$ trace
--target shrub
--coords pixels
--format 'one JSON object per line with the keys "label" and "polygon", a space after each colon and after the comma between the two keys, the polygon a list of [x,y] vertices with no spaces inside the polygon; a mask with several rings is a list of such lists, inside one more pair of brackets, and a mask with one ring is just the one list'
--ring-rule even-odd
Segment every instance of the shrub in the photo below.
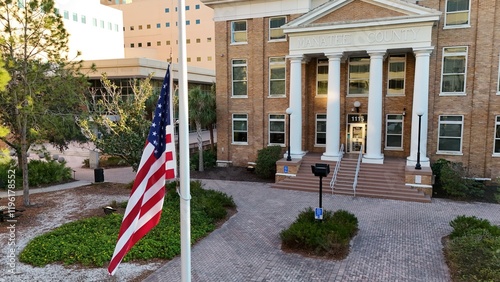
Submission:
{"label": "shrub", "polygon": [[48,161],[37,160],[33,160],[28,163],[28,168],[29,172],[28,177],[30,186],[37,186],[49,184],[58,183],[72,179],[71,169],[65,166],[65,162],[60,163],[57,161],[52,160]]}
{"label": "shrub", "polygon": [[[88,218],[65,224],[45,234],[41,235],[30,241],[20,254],[19,261],[40,267],[50,263],[59,262],[66,264],[79,264],[94,267],[101,267],[108,262],[112,256],[123,217],[120,213],[114,213],[106,216]],[[165,200],[161,217],[159,224],[130,249],[122,261],[161,259],[171,259],[180,254],[180,202],[179,195],[175,192],[176,182],[171,182],[167,184],[168,193]],[[234,203],[231,197],[217,191],[202,189],[201,182],[191,182],[192,203],[191,208],[191,237],[192,243],[202,238],[215,229],[217,223],[221,218],[220,205],[235,207]],[[123,207],[123,203],[115,203],[119,207]]]}
{"label": "shrub", "polygon": [[[72,170],[65,166],[65,162],[60,163],[54,160],[44,161],[46,160],[31,160],[28,164],[28,168],[29,172],[28,177],[28,182],[31,187],[35,187],[50,184],[60,183],[72,179]],[[8,169],[15,169],[16,173],[16,188],[22,187],[22,171],[17,167],[15,162],[12,161],[8,164],[0,165],[0,183],[7,183],[6,181]],[[0,185],[1,186],[5,186],[4,184]],[[6,187],[0,187],[1,189]]]}
{"label": "shrub", "polygon": [[[125,160],[117,156],[100,156],[99,159],[99,167],[105,168],[120,167],[129,166]],[[84,159],[83,163],[83,167],[89,168],[90,166],[90,160],[88,159]]]}
{"label": "shrub", "polygon": [[[209,150],[203,150],[203,158],[204,168],[212,168],[216,166],[217,157],[216,152],[216,150],[207,149]],[[190,166],[191,170],[195,170],[198,171],[199,169],[199,155],[200,154],[196,153],[190,156]]]}
{"label": "shrub", "polygon": [[436,176],[434,188],[435,188],[437,193],[441,192],[448,196],[464,199],[475,199],[482,198],[484,194],[485,186],[484,184],[473,180],[465,178],[465,170],[461,163],[453,163],[444,159],[440,159],[432,165],[432,171]]}
{"label": "shrub", "polygon": [[465,234],[469,233],[474,230],[481,229],[485,230],[496,236],[500,236],[500,227],[493,225],[491,225],[489,221],[484,219],[480,219],[474,216],[470,216],[460,215],[450,222],[450,226],[454,228],[450,236],[451,239],[458,237],[464,236]]}
{"label": "shrub", "polygon": [[445,253],[447,257],[454,281],[499,281],[500,273],[500,236],[495,236],[485,229],[474,229],[448,242]]}
{"label": "shrub", "polygon": [[312,254],[340,259],[345,257],[349,251],[349,243],[351,239],[356,233],[358,229],[358,219],[352,214],[343,210],[339,210],[334,213],[331,211],[324,211],[323,220],[319,221],[314,218],[314,209],[308,208],[299,214],[296,220],[288,229],[284,230],[280,233],[283,248]]}
{"label": "shrub", "polygon": [[262,178],[267,179],[273,178],[276,173],[276,162],[282,158],[282,148],[279,146],[269,146],[258,151],[258,155],[256,163],[255,173]]}

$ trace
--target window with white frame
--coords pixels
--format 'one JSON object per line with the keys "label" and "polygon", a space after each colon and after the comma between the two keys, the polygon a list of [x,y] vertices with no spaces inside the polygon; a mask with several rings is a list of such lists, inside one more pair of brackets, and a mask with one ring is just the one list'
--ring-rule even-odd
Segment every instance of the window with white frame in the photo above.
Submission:
{"label": "window with white frame", "polygon": [[387,95],[405,95],[405,73],[406,59],[406,55],[393,55],[389,57],[388,70],[388,90]]}
{"label": "window with white frame", "polygon": [[386,141],[385,143],[386,149],[403,149],[403,115],[399,114],[388,114],[386,120]]}
{"label": "window with white frame", "polygon": [[269,144],[276,145],[284,145],[285,143],[285,115],[283,114],[270,114],[269,119]]}
{"label": "window with white frame", "polygon": [[246,43],[247,41],[247,22],[245,21],[234,21],[232,22],[231,23],[231,43]]}
{"label": "window with white frame", "polygon": [[462,145],[463,120],[463,116],[459,115],[443,115],[439,117],[439,128],[438,137],[439,135],[438,144],[438,153],[461,153]]}
{"label": "window with white frame", "polygon": [[286,37],[281,26],[285,24],[286,22],[286,17],[277,17],[273,18],[269,18],[269,41],[278,40],[282,40],[286,38]]}
{"label": "window with white frame", "polygon": [[447,47],[443,49],[442,73],[441,94],[446,95],[464,95],[466,87],[466,77],[467,55],[467,47]]}
{"label": "window with white frame", "polygon": [[318,59],[317,62],[317,88],[316,95],[327,95],[328,81],[328,59]]}
{"label": "window with white frame", "polygon": [[286,64],[285,57],[270,57],[269,60],[269,96],[285,96],[286,92]]}
{"label": "window with white frame", "polygon": [[246,114],[233,114],[232,117],[232,134],[233,138],[232,139],[232,143],[234,143],[247,144],[248,140],[248,115]]}
{"label": "window with white frame", "polygon": [[325,145],[326,143],[326,122],[327,115],[325,114],[317,114],[316,117],[316,125],[315,144],[318,145]]}
{"label": "window with white frame", "polygon": [[445,25],[445,27],[459,27],[470,26],[470,0],[447,0],[446,2]]}
{"label": "window with white frame", "polygon": [[494,143],[494,152],[492,153],[500,155],[500,116],[496,116],[495,128]]}
{"label": "window with white frame", "polygon": [[232,97],[247,97],[247,63],[245,59],[233,59],[232,62]]}
{"label": "window with white frame", "polygon": [[370,65],[370,58],[366,57],[350,57],[349,60],[349,80],[348,95],[367,95],[369,92],[369,87]]}

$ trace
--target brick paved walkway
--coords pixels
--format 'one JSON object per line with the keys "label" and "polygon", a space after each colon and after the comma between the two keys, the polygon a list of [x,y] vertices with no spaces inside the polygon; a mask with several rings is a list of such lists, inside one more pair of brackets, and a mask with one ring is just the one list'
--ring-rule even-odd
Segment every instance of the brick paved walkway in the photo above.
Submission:
{"label": "brick paved walkway", "polygon": [[[377,199],[359,198],[327,194],[323,195],[323,208],[329,210],[343,209],[352,212],[358,218],[360,231],[352,242],[351,252],[347,258],[341,261],[307,258],[294,254],[283,253],[280,248],[279,232],[289,226],[295,219],[298,213],[308,207],[316,207],[318,203],[318,194],[314,193],[270,189],[268,184],[234,182],[214,180],[203,180],[207,188],[223,191],[233,197],[238,207],[238,212],[220,228],[198,243],[192,249],[192,281],[239,281],[366,281],[373,282],[420,281],[431,282],[450,281],[448,270],[443,258],[441,239],[452,230],[448,223],[459,215],[472,215],[489,220],[494,224],[500,225],[500,205],[477,203],[463,203],[436,199],[430,204]],[[167,263],[144,281],[181,281],[180,257]]]}

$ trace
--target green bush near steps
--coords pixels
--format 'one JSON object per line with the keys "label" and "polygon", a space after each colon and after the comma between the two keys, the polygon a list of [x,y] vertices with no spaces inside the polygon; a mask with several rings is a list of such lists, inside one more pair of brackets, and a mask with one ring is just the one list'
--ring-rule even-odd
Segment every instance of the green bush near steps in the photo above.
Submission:
{"label": "green bush near steps", "polygon": [[463,200],[480,199],[483,197],[485,189],[485,185],[482,183],[466,177],[466,171],[461,163],[450,162],[450,161],[443,159],[438,159],[431,167],[433,172],[436,176],[434,187],[435,193],[444,196]]}
{"label": "green bush near steps", "polygon": [[283,157],[281,146],[269,146],[258,151],[258,154],[256,163],[255,172],[258,176],[264,179],[270,179],[275,177],[276,171],[276,162]]}
{"label": "green bush near steps", "polygon": [[358,230],[358,220],[354,215],[344,210],[339,210],[334,212],[325,210],[323,214],[323,220],[316,220],[313,208],[309,207],[299,214],[297,218],[288,229],[283,230],[280,234],[283,249],[301,253],[337,259],[342,259],[346,257],[349,252],[350,241],[354,237]]}

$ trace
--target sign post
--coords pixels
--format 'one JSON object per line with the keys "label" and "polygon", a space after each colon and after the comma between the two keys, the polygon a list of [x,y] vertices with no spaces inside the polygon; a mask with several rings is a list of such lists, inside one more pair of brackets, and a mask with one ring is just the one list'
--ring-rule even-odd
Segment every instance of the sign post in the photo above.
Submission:
{"label": "sign post", "polygon": [[311,165],[311,169],[314,175],[320,177],[319,188],[319,207],[315,209],[315,219],[323,220],[322,197],[322,178],[328,176],[329,172],[330,172],[330,168],[329,164],[325,164],[317,163],[315,165]]}

